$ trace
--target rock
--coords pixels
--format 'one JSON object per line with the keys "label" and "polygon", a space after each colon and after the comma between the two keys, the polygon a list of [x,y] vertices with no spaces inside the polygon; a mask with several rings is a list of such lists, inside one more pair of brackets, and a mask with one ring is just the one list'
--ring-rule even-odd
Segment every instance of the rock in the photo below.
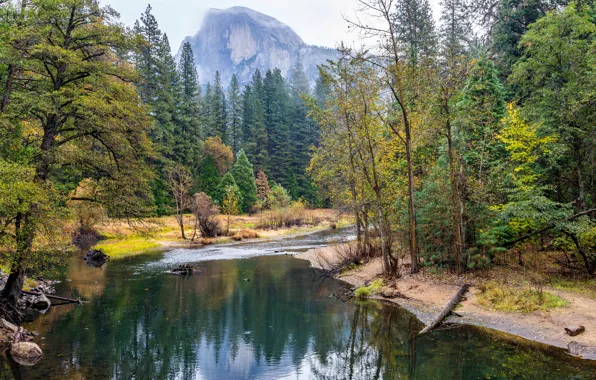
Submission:
{"label": "rock", "polygon": [[385,298],[395,298],[410,299],[410,297],[408,297],[395,289],[390,288],[386,287],[381,291],[380,295]]}
{"label": "rock", "polygon": [[13,359],[18,363],[25,366],[31,366],[37,363],[41,358],[43,354],[42,350],[37,344],[29,342],[21,342],[13,344],[10,350],[10,353]]}
{"label": "rock", "polygon": [[30,302],[30,308],[32,308],[38,310],[47,310],[51,305],[51,301],[45,296],[46,295],[42,293],[39,295],[34,297]]}
{"label": "rock", "polygon": [[190,265],[186,264],[187,265],[181,265],[178,267],[169,271],[169,273],[177,275],[192,275],[194,271],[194,270]]}
{"label": "rock", "polygon": [[573,355],[574,356],[581,356],[581,355],[584,350],[586,348],[577,342],[573,341],[568,344],[568,348],[569,354]]}
{"label": "rock", "polygon": [[87,263],[88,266],[94,267],[98,267],[98,268],[102,266],[109,260],[109,256],[102,251],[104,250],[98,249],[92,249],[87,252],[87,253],[84,259]]}
{"label": "rock", "polygon": [[571,336],[576,336],[586,331],[584,326],[571,326],[565,328],[566,333]]}
{"label": "rock", "polygon": [[4,319],[0,319],[0,329],[4,329],[14,333],[17,331],[18,327],[15,325],[9,322]]}

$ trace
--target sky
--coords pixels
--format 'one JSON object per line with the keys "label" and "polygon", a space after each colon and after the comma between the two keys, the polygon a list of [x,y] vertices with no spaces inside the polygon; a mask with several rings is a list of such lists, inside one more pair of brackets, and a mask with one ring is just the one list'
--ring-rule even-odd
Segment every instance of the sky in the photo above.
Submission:
{"label": "sky", "polygon": [[[173,53],[176,53],[184,38],[196,34],[200,28],[202,18],[206,10],[213,8],[223,9],[235,6],[244,6],[276,18],[289,26],[308,44],[332,47],[343,41],[350,45],[354,43],[358,45],[361,40],[358,34],[349,31],[344,16],[350,18],[356,16],[357,6],[357,0],[100,0],[102,4],[110,5],[121,14],[121,21],[131,27],[150,3],[161,30],[168,35]],[[438,0],[430,0],[436,20],[439,12]]]}

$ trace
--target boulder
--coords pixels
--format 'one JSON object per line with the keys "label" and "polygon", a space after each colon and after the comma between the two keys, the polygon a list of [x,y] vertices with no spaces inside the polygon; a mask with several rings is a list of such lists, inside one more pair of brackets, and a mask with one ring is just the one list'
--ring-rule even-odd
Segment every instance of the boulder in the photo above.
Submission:
{"label": "boulder", "polygon": [[586,331],[584,326],[570,326],[565,328],[566,333],[571,336],[576,336]]}
{"label": "boulder", "polygon": [[87,251],[86,255],[84,259],[87,263],[88,266],[95,267],[100,267],[104,265],[109,259],[109,256],[102,251],[104,250],[98,249],[92,249],[88,251]]}
{"label": "boulder", "polygon": [[41,358],[43,354],[42,350],[37,344],[30,342],[21,342],[13,344],[10,350],[10,353],[13,359],[18,363],[25,366],[31,366],[37,363]]}
{"label": "boulder", "polygon": [[38,310],[47,310],[51,305],[51,301],[45,296],[46,295],[42,293],[39,295],[34,297],[30,302],[31,302],[30,307],[31,308]]}

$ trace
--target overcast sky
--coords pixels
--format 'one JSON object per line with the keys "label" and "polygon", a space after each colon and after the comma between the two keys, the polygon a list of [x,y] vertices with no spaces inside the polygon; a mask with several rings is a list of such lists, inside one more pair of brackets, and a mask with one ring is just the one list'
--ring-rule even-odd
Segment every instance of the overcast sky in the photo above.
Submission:
{"label": "overcast sky", "polygon": [[[333,47],[339,42],[343,41],[349,44],[360,41],[358,35],[348,32],[347,25],[342,15],[349,16],[354,16],[357,5],[357,0],[99,0],[103,3],[110,5],[121,14],[121,21],[131,27],[150,2],[153,8],[152,12],[157,19],[161,30],[168,35],[173,53],[176,53],[183,39],[197,33],[200,27],[203,14],[210,8],[224,9],[234,6],[244,6],[269,15],[288,25],[298,33],[306,43],[324,46]],[[435,20],[438,16],[439,9],[438,4],[439,0],[431,0]]]}

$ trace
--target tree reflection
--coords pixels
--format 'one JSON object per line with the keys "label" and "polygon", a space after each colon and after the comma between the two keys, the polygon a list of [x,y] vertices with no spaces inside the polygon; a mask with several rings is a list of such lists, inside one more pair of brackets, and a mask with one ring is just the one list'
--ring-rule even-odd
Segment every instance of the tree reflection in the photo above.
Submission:
{"label": "tree reflection", "polygon": [[[404,310],[374,302],[342,302],[330,296],[341,286],[338,282],[313,277],[307,263],[284,256],[201,263],[198,274],[187,278],[167,275],[158,269],[152,272],[144,267],[140,274],[133,270],[144,263],[109,263],[99,292],[93,291],[93,302],[82,306],[66,306],[53,309],[50,314],[35,321],[32,327],[46,337],[43,345],[44,359],[33,368],[12,367],[5,357],[0,359],[3,378],[59,379],[152,378],[277,378],[300,373],[309,378],[328,379],[380,379],[477,378],[489,373],[495,378],[519,373],[520,368],[538,373],[554,366],[573,374],[582,373],[586,369],[540,353],[495,341],[468,329],[440,331],[417,338],[421,325],[413,315]],[[63,284],[61,291],[70,291],[72,296],[90,292],[90,288],[81,285],[85,278]]]}

